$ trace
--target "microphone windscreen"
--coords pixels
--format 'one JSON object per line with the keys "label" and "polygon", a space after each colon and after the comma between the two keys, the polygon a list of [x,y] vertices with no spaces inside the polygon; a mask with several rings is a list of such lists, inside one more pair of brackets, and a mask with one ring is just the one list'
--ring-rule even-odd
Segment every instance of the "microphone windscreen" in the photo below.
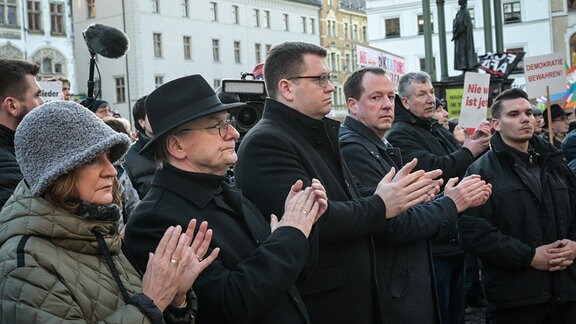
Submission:
{"label": "microphone windscreen", "polygon": [[108,58],[118,58],[122,56],[127,52],[129,43],[127,36],[120,30],[114,27],[101,24],[92,24],[83,31],[84,38],[90,52],[101,55]]}

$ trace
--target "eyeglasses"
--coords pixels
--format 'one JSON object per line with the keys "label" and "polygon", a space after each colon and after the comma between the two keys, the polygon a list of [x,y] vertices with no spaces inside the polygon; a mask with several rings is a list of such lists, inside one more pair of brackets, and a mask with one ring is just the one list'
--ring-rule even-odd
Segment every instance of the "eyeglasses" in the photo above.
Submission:
{"label": "eyeglasses", "polygon": [[216,125],[208,127],[200,128],[185,128],[181,129],[176,132],[177,134],[188,131],[205,130],[210,130],[217,129],[219,134],[221,138],[225,138],[228,132],[229,127],[227,126],[231,125],[233,127],[237,126],[236,125],[236,120],[233,118],[230,119],[220,120]]}
{"label": "eyeglasses", "polygon": [[568,120],[568,116],[564,115],[553,119],[552,121],[566,121]]}
{"label": "eyeglasses", "polygon": [[331,83],[332,79],[332,74],[330,73],[324,73],[317,76],[297,76],[286,78],[287,80],[298,79],[316,79],[318,82],[320,87],[322,88],[326,88],[328,84],[329,80]]}

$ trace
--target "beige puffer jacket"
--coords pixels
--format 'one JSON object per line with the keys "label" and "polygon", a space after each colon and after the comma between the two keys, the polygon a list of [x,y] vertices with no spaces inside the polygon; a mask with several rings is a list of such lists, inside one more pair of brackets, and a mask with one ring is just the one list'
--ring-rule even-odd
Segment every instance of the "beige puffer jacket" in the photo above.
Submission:
{"label": "beige puffer jacket", "polygon": [[149,321],[137,307],[126,304],[118,287],[100,251],[96,237],[91,231],[94,227],[103,235],[122,282],[130,296],[141,291],[141,281],[136,271],[121,252],[121,241],[115,222],[109,222],[86,220],[55,207],[42,198],[34,197],[22,180],[0,214],[0,323],[52,323],[59,322],[92,323],[102,322],[111,323],[149,323]]}

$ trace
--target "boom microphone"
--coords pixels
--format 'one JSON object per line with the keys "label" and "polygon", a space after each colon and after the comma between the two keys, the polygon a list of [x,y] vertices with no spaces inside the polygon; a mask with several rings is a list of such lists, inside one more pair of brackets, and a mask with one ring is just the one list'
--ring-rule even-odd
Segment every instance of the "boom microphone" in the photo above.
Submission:
{"label": "boom microphone", "polygon": [[120,30],[114,27],[96,23],[89,26],[82,33],[88,48],[91,54],[97,54],[109,58],[118,58],[123,56],[128,51],[129,41],[126,35]]}

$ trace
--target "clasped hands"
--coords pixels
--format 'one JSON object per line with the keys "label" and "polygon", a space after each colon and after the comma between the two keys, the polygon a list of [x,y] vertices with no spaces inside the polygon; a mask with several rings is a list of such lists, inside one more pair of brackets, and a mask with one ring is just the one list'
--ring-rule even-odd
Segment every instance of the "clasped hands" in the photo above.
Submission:
{"label": "clasped hands", "polygon": [[568,239],[562,239],[549,244],[543,245],[536,248],[535,254],[531,263],[531,266],[539,270],[546,271],[555,271],[564,270],[571,265],[576,257],[576,242]]}

